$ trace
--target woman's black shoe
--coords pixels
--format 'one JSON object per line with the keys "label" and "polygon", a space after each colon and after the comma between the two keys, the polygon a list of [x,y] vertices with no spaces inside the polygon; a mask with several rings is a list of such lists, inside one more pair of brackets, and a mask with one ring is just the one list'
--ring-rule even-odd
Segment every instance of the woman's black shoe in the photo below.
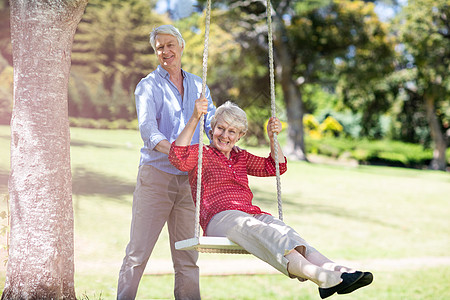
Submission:
{"label": "woman's black shoe", "polygon": [[362,278],[364,274],[359,271],[357,271],[353,273],[347,273],[345,272],[341,274],[342,282],[335,286],[327,288],[320,288],[319,286],[319,293],[321,298],[324,299],[332,295],[337,292],[339,293],[340,292],[347,289],[358,281]]}
{"label": "woman's black shoe", "polygon": [[346,294],[350,293],[359,288],[369,285],[373,280],[373,274],[369,272],[364,272],[363,275],[358,281],[347,288],[344,289],[340,291],[338,291],[338,294]]}

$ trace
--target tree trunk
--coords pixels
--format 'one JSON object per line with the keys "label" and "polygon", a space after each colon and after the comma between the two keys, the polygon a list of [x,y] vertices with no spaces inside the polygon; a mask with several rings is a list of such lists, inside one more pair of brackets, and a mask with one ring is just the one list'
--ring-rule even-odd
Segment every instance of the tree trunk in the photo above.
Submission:
{"label": "tree trunk", "polygon": [[435,108],[435,95],[424,95],[425,100],[426,112],[430,130],[431,136],[434,143],[433,159],[432,160],[429,167],[434,170],[441,170],[445,171],[447,162],[446,161],[446,155],[447,143],[444,134],[441,129],[441,127],[437,118]]}
{"label": "tree trunk", "polygon": [[281,82],[284,99],[286,104],[288,123],[288,137],[285,151],[287,157],[297,160],[302,160],[307,161],[307,158],[305,150],[304,133],[303,118],[304,112],[301,92],[292,80],[292,73],[282,70]]}
{"label": "tree trunk", "polygon": [[286,156],[295,160],[307,160],[305,149],[304,136],[304,130],[303,121],[304,109],[301,92],[293,80],[293,61],[292,56],[289,52],[289,47],[284,41],[285,32],[283,22],[278,15],[274,15],[274,39],[273,43],[276,55],[275,56],[277,63],[278,75],[283,92],[284,100],[286,104],[288,123],[288,137],[285,149]]}
{"label": "tree trunk", "polygon": [[63,1],[59,0],[11,0],[11,37],[13,49],[14,81],[14,107],[11,122],[11,170],[9,185],[11,221],[10,246],[5,286],[2,299],[75,299],[74,279],[73,212],[71,190],[70,143],[67,95],[71,52],[73,36],[88,0]]}

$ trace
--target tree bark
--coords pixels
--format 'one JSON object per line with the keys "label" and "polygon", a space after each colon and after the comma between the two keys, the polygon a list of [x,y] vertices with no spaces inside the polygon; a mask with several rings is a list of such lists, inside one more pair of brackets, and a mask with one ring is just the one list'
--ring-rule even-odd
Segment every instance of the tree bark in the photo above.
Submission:
{"label": "tree bark", "polygon": [[38,0],[34,1],[18,0],[11,0],[11,37],[13,49],[14,81],[14,107],[11,122],[11,170],[9,184],[11,223],[10,245],[5,288],[1,299],[75,299],[74,276],[73,216],[70,159],[70,142],[67,95],[73,37],[88,0]]}
{"label": "tree bark", "polygon": [[436,114],[435,107],[435,99],[433,95],[425,94],[424,96],[425,100],[426,112],[430,130],[430,132],[434,145],[433,158],[429,166],[430,169],[437,170],[441,170],[445,171],[447,163],[446,160],[446,154],[447,144],[446,139],[442,130]]}

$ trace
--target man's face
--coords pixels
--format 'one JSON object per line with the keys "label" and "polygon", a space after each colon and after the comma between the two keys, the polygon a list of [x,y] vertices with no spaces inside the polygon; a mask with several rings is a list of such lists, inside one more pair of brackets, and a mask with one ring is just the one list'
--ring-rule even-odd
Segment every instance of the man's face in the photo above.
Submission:
{"label": "man's face", "polygon": [[156,52],[159,62],[162,67],[168,71],[174,69],[181,68],[181,58],[184,47],[180,46],[176,37],[168,34],[158,34],[155,40]]}

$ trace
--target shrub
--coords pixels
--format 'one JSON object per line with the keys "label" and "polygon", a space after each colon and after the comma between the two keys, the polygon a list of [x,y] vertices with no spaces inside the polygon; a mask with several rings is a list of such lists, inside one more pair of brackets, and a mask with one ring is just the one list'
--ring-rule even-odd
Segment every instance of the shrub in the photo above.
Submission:
{"label": "shrub", "polygon": [[[317,139],[306,137],[306,149],[308,153],[319,154],[329,156],[336,158],[346,156],[354,159],[363,164],[378,164],[394,166],[411,167],[422,167],[428,165],[434,155],[432,149],[424,149],[421,145],[389,140],[372,141],[366,140],[356,140],[340,137],[342,138],[325,137]],[[450,161],[450,151],[447,151],[447,156]]]}
{"label": "shrub", "polygon": [[328,116],[320,125],[319,127],[320,131],[324,133],[324,135],[331,136],[338,136],[340,132],[344,131],[343,130],[343,127],[336,119],[331,116]]}

